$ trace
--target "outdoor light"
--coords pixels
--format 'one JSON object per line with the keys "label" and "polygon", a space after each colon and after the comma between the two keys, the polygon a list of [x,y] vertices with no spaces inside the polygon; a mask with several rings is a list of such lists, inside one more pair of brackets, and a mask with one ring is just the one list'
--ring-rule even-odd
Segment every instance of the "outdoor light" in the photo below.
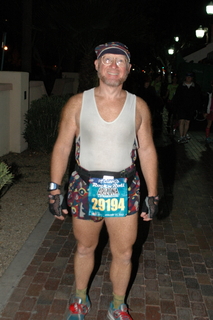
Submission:
{"label": "outdoor light", "polygon": [[169,50],[168,48],[168,53],[169,55],[173,55],[174,53],[174,48],[170,48]]}
{"label": "outdoor light", "polygon": [[208,28],[203,28],[200,24],[200,26],[195,32],[197,38],[203,38],[205,34],[208,30]]}
{"label": "outdoor light", "polygon": [[1,44],[2,52],[1,62],[1,66],[0,70],[3,71],[4,59],[4,53],[6,46],[6,39],[7,33],[5,32],[3,32],[2,41],[2,46]]}
{"label": "outdoor light", "polygon": [[207,14],[212,15],[213,13],[213,2],[212,1],[206,6],[206,10]]}
{"label": "outdoor light", "polygon": [[179,37],[177,36],[174,37],[175,42],[178,42],[179,41]]}

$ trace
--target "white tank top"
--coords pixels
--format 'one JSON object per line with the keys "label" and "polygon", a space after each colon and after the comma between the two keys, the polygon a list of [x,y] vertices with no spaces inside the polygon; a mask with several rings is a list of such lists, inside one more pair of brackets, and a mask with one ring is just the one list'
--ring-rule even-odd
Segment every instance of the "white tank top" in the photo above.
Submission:
{"label": "white tank top", "polygon": [[107,122],[103,120],[98,111],[94,94],[94,88],[84,92],[83,95],[82,107],[80,117],[80,133],[76,141],[80,142],[80,147],[79,164],[87,170],[92,171],[98,170],[105,171],[113,171],[118,172],[128,167],[132,164],[132,152],[137,146],[135,124],[136,96],[127,92],[125,103],[118,117],[113,122]]}

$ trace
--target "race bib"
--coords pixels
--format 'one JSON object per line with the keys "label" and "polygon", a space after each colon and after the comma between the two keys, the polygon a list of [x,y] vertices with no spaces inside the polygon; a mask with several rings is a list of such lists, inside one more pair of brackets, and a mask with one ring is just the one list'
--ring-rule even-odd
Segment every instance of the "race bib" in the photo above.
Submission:
{"label": "race bib", "polygon": [[128,209],[127,178],[116,178],[118,179],[110,178],[104,178],[103,179],[97,178],[91,178],[89,188],[89,216],[110,217],[123,217],[127,215]]}

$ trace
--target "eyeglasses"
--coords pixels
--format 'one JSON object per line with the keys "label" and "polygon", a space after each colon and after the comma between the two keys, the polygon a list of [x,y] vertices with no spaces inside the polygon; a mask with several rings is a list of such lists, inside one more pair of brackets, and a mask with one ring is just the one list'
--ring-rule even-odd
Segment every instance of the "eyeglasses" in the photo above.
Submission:
{"label": "eyeglasses", "polygon": [[102,61],[103,64],[107,66],[110,66],[115,60],[116,65],[119,67],[125,67],[127,62],[128,61],[124,58],[118,58],[105,55],[101,57]]}

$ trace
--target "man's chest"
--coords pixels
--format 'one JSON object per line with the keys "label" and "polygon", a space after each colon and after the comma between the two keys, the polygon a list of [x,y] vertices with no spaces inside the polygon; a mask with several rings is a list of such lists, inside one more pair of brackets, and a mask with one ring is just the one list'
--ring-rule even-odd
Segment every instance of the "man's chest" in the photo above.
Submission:
{"label": "man's chest", "polygon": [[124,104],[125,100],[123,99],[120,101],[116,101],[118,100],[112,101],[96,101],[97,110],[100,116],[103,120],[107,122],[111,122],[118,118],[122,111],[124,107]]}

